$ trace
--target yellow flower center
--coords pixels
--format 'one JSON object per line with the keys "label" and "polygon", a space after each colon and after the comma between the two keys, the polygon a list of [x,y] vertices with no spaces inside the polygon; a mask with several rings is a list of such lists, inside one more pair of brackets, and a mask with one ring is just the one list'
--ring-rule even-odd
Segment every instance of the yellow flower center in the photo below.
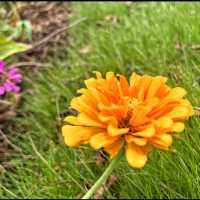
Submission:
{"label": "yellow flower center", "polygon": [[128,97],[127,99],[127,103],[126,101],[129,111],[131,111],[132,112],[135,107],[136,106],[141,102],[137,101],[139,100],[133,97],[133,98]]}

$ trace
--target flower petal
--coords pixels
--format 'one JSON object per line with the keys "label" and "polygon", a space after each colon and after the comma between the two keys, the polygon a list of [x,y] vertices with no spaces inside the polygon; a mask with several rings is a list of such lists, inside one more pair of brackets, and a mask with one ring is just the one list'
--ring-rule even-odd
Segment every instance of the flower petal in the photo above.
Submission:
{"label": "flower petal", "polygon": [[72,99],[71,104],[70,102],[71,107],[75,109],[81,113],[81,112],[86,114],[93,118],[95,118],[97,116],[97,112],[94,108],[90,106],[83,100],[82,96],[78,97],[76,97]]}
{"label": "flower petal", "polygon": [[105,116],[101,114],[100,115],[99,113],[98,118],[101,122],[109,124],[116,127],[118,124],[118,122],[116,118],[112,116]]}
{"label": "flower petal", "polygon": [[135,73],[132,73],[131,77],[130,75],[130,85],[133,89],[133,86],[136,86],[139,82],[141,78],[141,76]]}
{"label": "flower petal", "polygon": [[109,116],[113,116],[117,118],[118,119],[125,118],[126,114],[127,116],[128,109],[123,105],[117,105],[113,104],[108,106],[106,106],[100,103],[98,106],[99,110],[100,110],[101,114]]}
{"label": "flower petal", "polygon": [[130,128],[120,128],[114,127],[111,125],[109,125],[107,129],[109,135],[111,136],[115,136],[122,135],[128,133],[129,129]]}
{"label": "flower petal", "polygon": [[172,130],[170,131],[177,132],[182,132],[184,130],[185,126],[183,122],[175,122],[172,127]]}
{"label": "flower petal", "polygon": [[120,90],[121,88],[122,95],[127,96],[129,96],[129,86],[128,82],[124,76],[122,75],[120,75]]}
{"label": "flower petal", "polygon": [[9,69],[8,74],[9,76],[13,76],[14,75],[19,74],[19,69],[15,67],[13,67]]}
{"label": "flower petal", "polygon": [[5,90],[4,86],[0,86],[0,95],[4,95],[5,94]]}
{"label": "flower petal", "polygon": [[98,71],[94,71],[94,72],[96,75],[97,79],[101,79],[102,78],[102,74]]}
{"label": "flower petal", "polygon": [[13,85],[13,83],[9,82],[5,82],[4,86],[6,91],[8,91],[8,92],[12,91]]}
{"label": "flower petal", "polygon": [[147,139],[142,137],[136,137],[132,135],[128,134],[130,135],[125,135],[125,139],[127,143],[135,143],[137,145],[141,146],[145,146],[147,143]]}
{"label": "flower petal", "polygon": [[187,93],[186,90],[180,87],[176,87],[172,89],[171,90],[169,93],[164,99],[165,100],[169,99],[176,100],[182,99],[186,94]]}
{"label": "flower petal", "polygon": [[107,72],[106,75],[106,79],[109,89],[110,90],[114,93],[115,97],[115,102],[119,101],[120,97],[120,92],[119,90],[117,78],[115,76],[113,72]]}
{"label": "flower petal", "polygon": [[180,101],[180,105],[185,106],[189,109],[189,114],[190,116],[194,115],[194,110],[190,102],[186,99],[181,99]]}
{"label": "flower petal", "polygon": [[147,152],[148,154],[147,148],[141,147],[138,146],[132,143],[129,143],[126,148],[126,158],[129,164],[130,165],[135,168],[140,168],[144,167],[144,166],[147,161]]}
{"label": "flower petal", "polygon": [[120,140],[118,140],[112,144],[105,147],[104,149],[109,155],[111,160],[115,155],[117,155],[118,151],[119,153],[120,148],[122,148],[123,142]]}
{"label": "flower petal", "polygon": [[12,90],[11,91],[15,93],[16,93],[20,92],[21,88],[18,86],[14,84],[13,83]]}
{"label": "flower petal", "polygon": [[161,103],[150,111],[147,115],[149,117],[156,119],[163,116],[171,111],[176,107],[180,105],[181,104],[177,101],[166,100],[166,101],[161,102]]}
{"label": "flower petal", "polygon": [[153,136],[155,133],[155,129],[153,125],[149,125],[147,128],[142,131],[138,132],[136,132],[132,133],[133,136],[137,136],[146,137],[148,138]]}
{"label": "flower petal", "polygon": [[68,125],[64,125],[62,128],[62,134],[64,137],[65,144],[72,147],[77,146],[83,143],[87,143],[91,137],[92,136],[101,131],[102,131],[102,129],[91,127],[74,126]]}
{"label": "flower petal", "polygon": [[157,97],[161,99],[162,99],[166,96],[167,96],[171,89],[170,87],[164,84],[162,85],[161,85],[159,89],[157,91],[155,95]]}
{"label": "flower petal", "polygon": [[173,120],[167,117],[164,116],[155,121],[155,123],[157,127],[162,129],[167,130],[171,128],[173,124]]}
{"label": "flower petal", "polygon": [[179,120],[187,118],[189,115],[189,109],[186,107],[180,106],[175,107],[172,111],[168,112],[170,113],[165,114],[165,118],[166,117],[176,120]]}
{"label": "flower petal", "polygon": [[91,138],[89,142],[91,146],[95,149],[99,149],[103,147],[105,147],[112,144],[118,140],[120,138],[118,137],[113,137],[109,136],[106,132],[103,132],[99,133],[95,135],[92,137]]}
{"label": "flower petal", "polygon": [[157,76],[153,78],[151,83],[150,84],[149,88],[146,95],[146,99],[153,97],[154,97],[159,88],[163,85],[164,85],[164,84],[167,80],[167,78],[162,76]]}
{"label": "flower petal", "polygon": [[78,121],[76,116],[68,116],[64,118],[64,122],[68,123],[72,125],[80,125],[82,124]]}
{"label": "flower petal", "polygon": [[134,110],[134,112],[130,120],[130,122],[133,127],[138,126],[144,124],[149,120],[148,117],[146,117],[149,112],[151,109],[151,107],[150,106],[138,105]]}
{"label": "flower petal", "polygon": [[158,134],[154,136],[154,137],[150,139],[150,142],[157,147],[163,149],[168,149],[168,148],[172,143],[172,136],[170,134],[164,133],[162,134]]}
{"label": "flower petal", "polygon": [[[143,96],[142,94],[143,98],[140,99],[144,100],[145,99],[148,91],[148,89],[153,79],[152,76],[147,75],[143,75],[141,79],[140,80],[140,85],[139,83],[140,87],[140,92],[142,89]],[[138,93],[138,99],[140,95]]]}
{"label": "flower petal", "polygon": [[22,75],[21,74],[17,74],[15,75],[9,76],[9,80],[10,80],[16,83],[20,83],[22,80]]}
{"label": "flower petal", "polygon": [[85,114],[84,113],[80,113],[77,118],[78,122],[83,125],[86,126],[98,127],[105,128],[106,126],[102,123],[101,123],[98,121],[91,118]]}

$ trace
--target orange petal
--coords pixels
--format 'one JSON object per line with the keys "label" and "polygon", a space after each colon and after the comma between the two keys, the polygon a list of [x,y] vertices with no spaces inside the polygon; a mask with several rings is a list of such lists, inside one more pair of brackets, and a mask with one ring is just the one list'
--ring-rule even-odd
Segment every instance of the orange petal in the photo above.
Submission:
{"label": "orange petal", "polygon": [[64,118],[64,122],[68,123],[72,125],[80,125],[82,124],[78,121],[76,116],[68,116]]}
{"label": "orange petal", "polygon": [[120,75],[120,87],[123,95],[125,96],[129,96],[129,86],[128,82],[124,76],[122,75]]}
{"label": "orange petal", "polygon": [[160,100],[158,97],[151,97],[153,98],[146,99],[144,103],[145,103],[145,105],[150,107],[153,108],[157,106],[158,104],[159,106]]}
{"label": "orange petal", "polygon": [[166,96],[167,96],[169,92],[171,89],[170,87],[164,84],[163,83],[157,91],[155,95],[157,97],[161,99],[162,99]]}
{"label": "orange petal", "polygon": [[104,123],[109,124],[115,127],[117,127],[118,123],[117,119],[115,117],[111,116],[105,116],[101,114],[99,114],[98,117],[99,120]]}
{"label": "orange petal", "polygon": [[165,118],[166,117],[176,120],[179,120],[187,118],[189,115],[189,111],[187,107],[179,106],[176,107],[171,111],[169,113],[165,114]]}
{"label": "orange petal", "polygon": [[167,80],[167,78],[162,76],[158,76],[153,78],[148,90],[146,95],[146,99],[150,98],[155,96],[156,93],[161,86],[161,85],[165,85],[164,84]]}
{"label": "orange petal", "polygon": [[189,110],[189,114],[190,116],[194,115],[194,110],[190,102],[186,99],[181,99],[180,101],[180,105],[186,106]]}
{"label": "orange petal", "polygon": [[143,75],[140,80],[137,86],[138,90],[137,96],[139,100],[144,101],[144,99],[148,99],[146,97],[149,91],[149,87],[151,86],[151,82],[155,79],[157,79],[152,77],[152,76],[147,75]]}
{"label": "orange petal", "polygon": [[77,97],[73,98],[70,104],[72,108],[73,108],[80,112],[80,113],[83,112],[89,115],[90,116],[95,118],[97,115],[97,111],[92,107],[88,105],[89,104],[85,102],[81,96],[79,97]]}
{"label": "orange petal", "polygon": [[115,76],[113,72],[111,71],[110,71],[106,73],[106,80],[109,80],[114,78]]}
{"label": "orange petal", "polygon": [[101,79],[102,78],[102,74],[100,72],[96,71],[93,72],[96,74],[97,79]]}
{"label": "orange petal", "polygon": [[132,73],[131,77],[130,78],[130,97],[136,97],[138,93],[139,89],[139,87],[138,87],[140,82],[141,76],[136,74],[137,73]]}
{"label": "orange petal", "polygon": [[96,102],[103,103],[105,105],[109,105],[110,104],[107,98],[99,91],[95,88],[89,88],[89,90],[93,98],[95,98]]}
{"label": "orange petal", "polygon": [[85,88],[81,88],[77,90],[77,93],[83,94],[87,94],[89,90]]}
{"label": "orange petal", "polygon": [[120,96],[120,93],[119,88],[117,83],[118,83],[117,79],[114,74],[113,72],[107,72],[106,74],[106,78],[109,89],[110,90],[115,94],[115,100],[119,100]]}
{"label": "orange petal", "polygon": [[148,137],[148,138],[153,136],[155,133],[155,129],[153,125],[149,125],[147,128],[142,131],[133,133],[131,134],[134,136]]}
{"label": "orange petal", "polygon": [[90,138],[90,137],[99,132],[103,130],[102,129],[91,127],[74,126],[68,125],[64,125],[62,128],[62,135],[64,136],[64,140],[65,144],[72,147],[77,146],[83,143],[86,143]]}
{"label": "orange petal", "polygon": [[131,86],[136,86],[139,82],[141,78],[141,76],[136,74],[137,73],[132,73],[132,75],[130,77],[130,86],[133,87]]}
{"label": "orange petal", "polygon": [[[140,84],[139,82],[140,88],[140,92],[142,89],[143,97],[141,100],[142,100],[146,97],[147,93],[147,91],[153,79],[153,77],[151,76],[145,75],[144,74],[140,80]],[[140,93],[139,91],[138,97],[139,99]]]}
{"label": "orange petal", "polygon": [[141,146],[145,146],[147,143],[147,139],[146,138],[134,137],[135,136],[128,134],[130,135],[125,135],[125,139],[127,143],[135,143],[137,145]]}
{"label": "orange petal", "polygon": [[109,135],[111,136],[115,136],[122,135],[128,133],[129,129],[130,128],[118,128],[114,127],[111,125],[109,125],[107,129]]}
{"label": "orange petal", "polygon": [[110,115],[114,116],[118,119],[120,119],[126,117],[128,111],[127,107],[123,106],[125,105],[120,105],[112,104],[108,106],[106,106],[100,103],[99,105],[98,103],[98,107],[101,113],[101,114],[106,115]]}
{"label": "orange petal", "polygon": [[85,114],[84,113],[80,113],[77,117],[75,116],[69,116],[65,117],[64,122],[66,122],[72,125],[76,125],[89,126],[96,127],[105,128],[106,126],[105,124],[101,123],[98,121],[91,118]]}
{"label": "orange petal", "polygon": [[140,168],[144,167],[144,166],[147,161],[147,148],[138,146],[132,143],[129,143],[126,148],[126,158],[130,166],[134,167],[135,168]]}
{"label": "orange petal", "polygon": [[99,93],[100,92],[108,101],[109,102],[116,102],[117,100],[115,93],[108,88],[108,84],[104,85],[98,85],[97,89]]}
{"label": "orange petal", "polygon": [[150,112],[151,108],[150,106],[148,106],[141,105],[137,106],[134,110],[134,114],[133,114],[131,119],[130,120],[131,125],[134,127],[134,126],[138,126],[143,124],[146,123],[147,118],[146,115]]}
{"label": "orange petal", "polygon": [[144,89],[142,88],[140,88],[138,92],[137,97],[139,101],[144,101],[145,93],[144,94]]}
{"label": "orange petal", "polygon": [[82,125],[87,126],[99,127],[104,128],[106,127],[104,124],[99,122],[100,121],[95,120],[83,113],[80,113],[77,118],[78,122]]}
{"label": "orange petal", "polygon": [[173,120],[165,116],[162,117],[155,121],[156,126],[159,128],[168,130],[168,129],[172,127],[173,123]]}
{"label": "orange petal", "polygon": [[177,132],[182,132],[184,130],[185,126],[183,122],[175,122],[172,127],[172,130],[170,131]]}
{"label": "orange petal", "polygon": [[95,88],[97,86],[97,82],[95,78],[90,78],[84,81],[85,84],[88,89],[91,88]]}
{"label": "orange petal", "polygon": [[170,134],[164,133],[162,134],[155,135],[152,139],[151,137],[150,141],[151,143],[159,148],[164,149],[168,149],[168,148],[172,143],[172,136]]}
{"label": "orange petal", "polygon": [[99,149],[103,147],[105,147],[112,144],[120,138],[118,137],[113,137],[109,136],[106,132],[102,132],[100,133],[99,133],[95,135],[92,137],[91,138],[89,142],[91,146],[95,149]]}
{"label": "orange petal", "polygon": [[187,93],[186,90],[180,87],[176,87],[172,89],[171,90],[169,93],[164,99],[165,100],[169,99],[174,100],[178,100],[183,98],[186,94]]}
{"label": "orange petal", "polygon": [[178,101],[172,101],[167,100],[162,102],[161,101],[160,105],[157,105],[159,106],[153,108],[147,115],[147,116],[155,119],[160,117],[166,114],[167,113],[168,113],[175,108],[175,107],[180,105]]}
{"label": "orange petal", "polygon": [[81,95],[81,99],[85,102],[92,107],[93,107],[93,109],[97,110],[97,107],[98,101],[92,94],[90,90],[85,88],[80,88],[82,89],[77,90],[77,93],[82,94],[84,95]]}
{"label": "orange petal", "polygon": [[119,153],[120,148],[122,148],[123,142],[120,140],[118,140],[112,144],[105,147],[104,149],[109,155],[111,160],[115,155],[117,155],[118,151]]}

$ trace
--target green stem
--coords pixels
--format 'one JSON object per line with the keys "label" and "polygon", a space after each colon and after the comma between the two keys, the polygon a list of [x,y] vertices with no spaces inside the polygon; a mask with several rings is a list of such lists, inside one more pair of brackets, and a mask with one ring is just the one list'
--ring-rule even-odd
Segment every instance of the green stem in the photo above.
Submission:
{"label": "green stem", "polygon": [[104,172],[101,176],[95,183],[87,192],[82,198],[83,199],[90,199],[91,197],[102,184],[104,184],[108,177],[112,172],[121,159],[123,154],[123,148],[121,148],[117,155],[114,157]]}

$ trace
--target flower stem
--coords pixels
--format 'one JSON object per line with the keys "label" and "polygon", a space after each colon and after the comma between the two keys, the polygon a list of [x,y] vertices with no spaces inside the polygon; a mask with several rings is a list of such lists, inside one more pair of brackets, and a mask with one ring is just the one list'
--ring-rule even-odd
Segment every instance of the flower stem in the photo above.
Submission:
{"label": "flower stem", "polygon": [[104,172],[101,176],[95,183],[87,192],[82,198],[83,199],[90,199],[91,197],[102,184],[106,181],[108,177],[112,172],[121,159],[123,154],[123,146],[118,153],[112,160]]}

